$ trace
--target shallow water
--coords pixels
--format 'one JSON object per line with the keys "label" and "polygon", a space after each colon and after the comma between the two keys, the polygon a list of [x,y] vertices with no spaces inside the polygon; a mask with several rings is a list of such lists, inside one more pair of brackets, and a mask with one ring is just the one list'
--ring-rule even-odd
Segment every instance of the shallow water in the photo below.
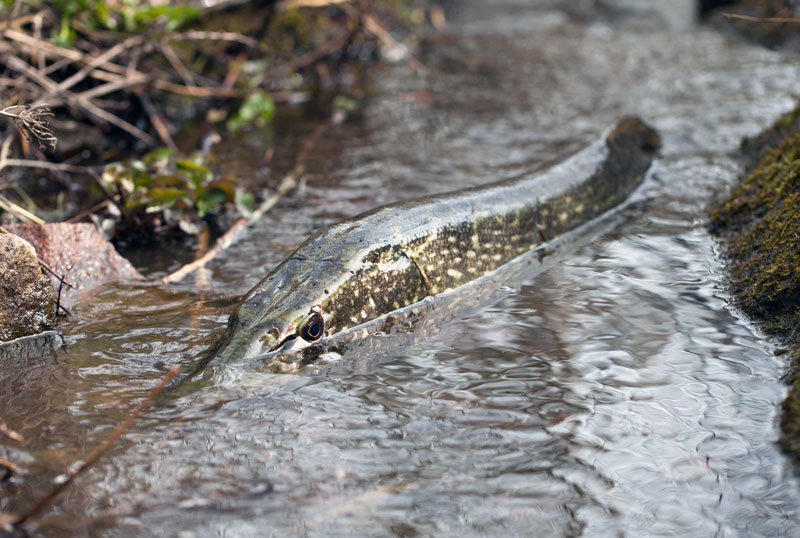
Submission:
{"label": "shallow water", "polygon": [[[704,228],[708,199],[733,184],[740,167],[732,157],[741,138],[756,133],[793,105],[800,68],[796,61],[702,27],[682,28],[679,6],[659,14],[640,7],[649,3],[618,2],[619,11],[584,2],[467,1],[459,2],[447,29],[431,38],[420,55],[432,74],[423,80],[402,63],[379,70],[372,79],[364,115],[331,131],[310,164],[305,189],[281,204],[206,273],[207,289],[193,281],[173,287],[123,286],[100,293],[65,331],[67,346],[50,361],[19,361],[4,368],[0,416],[28,442],[4,455],[29,471],[1,488],[0,510],[22,511],[62,472],[100,441],[171,363],[187,366],[225,321],[231,304],[315,229],[381,204],[533,171],[585,145],[623,114],[639,114],[661,131],[665,147],[639,197],[600,238],[561,257],[556,265],[526,282],[510,282],[502,300],[442,324],[436,333],[316,375],[270,375],[231,368],[217,373],[210,385],[152,408],[113,450],[65,493],[38,526],[41,535],[168,536],[793,536],[800,523],[800,488],[790,461],[777,449],[777,405],[786,393],[780,379],[786,361],[726,303],[715,243]],[[254,176],[266,175],[260,163],[253,163]]]}

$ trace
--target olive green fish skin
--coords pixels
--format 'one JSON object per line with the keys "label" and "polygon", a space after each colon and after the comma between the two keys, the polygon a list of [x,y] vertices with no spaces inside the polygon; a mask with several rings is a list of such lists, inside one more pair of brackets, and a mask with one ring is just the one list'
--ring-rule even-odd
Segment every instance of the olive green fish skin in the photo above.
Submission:
{"label": "olive green fish skin", "polygon": [[262,355],[296,336],[312,310],[321,313],[328,336],[474,280],[535,247],[599,216],[623,202],[641,182],[660,144],[658,134],[639,119],[631,118],[621,121],[608,135],[557,166],[533,177],[508,180],[442,195],[385,206],[317,232],[244,297],[229,320],[227,346],[219,358],[222,362]]}

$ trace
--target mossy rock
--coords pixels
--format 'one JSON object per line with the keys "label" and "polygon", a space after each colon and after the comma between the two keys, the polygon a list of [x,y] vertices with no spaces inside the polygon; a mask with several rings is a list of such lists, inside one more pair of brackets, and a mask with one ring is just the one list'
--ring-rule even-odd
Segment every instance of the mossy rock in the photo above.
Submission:
{"label": "mossy rock", "polygon": [[[777,123],[770,131],[771,135],[794,128],[775,148],[768,152],[741,184],[733,191],[728,199],[712,208],[711,215],[712,230],[725,235],[724,256],[728,259],[729,283],[736,305],[745,313],[756,320],[767,333],[775,335],[794,346],[792,355],[793,372],[800,372],[800,258],[800,131],[797,127],[800,111],[796,110]],[[783,414],[781,419],[782,445],[796,456],[800,456],[800,375],[790,375],[792,387],[789,395],[783,404]]]}
{"label": "mossy rock", "polygon": [[739,305],[746,314],[765,320],[774,327],[770,332],[792,332],[798,313],[798,303],[800,299],[800,131],[795,131],[765,157],[757,167],[733,193],[725,203],[713,209],[711,217],[714,227],[730,231],[731,235],[726,247],[732,286]]}
{"label": "mossy rock", "polygon": [[771,151],[779,145],[792,133],[800,128],[800,105],[797,108],[786,114],[780,119],[770,128],[756,136],[744,140],[741,145],[740,154],[744,161],[745,171],[749,174],[764,158]]}

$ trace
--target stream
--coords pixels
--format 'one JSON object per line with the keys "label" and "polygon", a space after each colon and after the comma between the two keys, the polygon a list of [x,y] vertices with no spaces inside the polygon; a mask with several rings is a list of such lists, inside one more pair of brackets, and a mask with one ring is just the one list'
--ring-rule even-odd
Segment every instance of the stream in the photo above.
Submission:
{"label": "stream", "polygon": [[[329,130],[312,155],[303,188],[283,201],[199,277],[171,287],[152,284],[120,285],[100,292],[63,328],[66,345],[49,360],[20,360],[3,367],[0,416],[28,442],[0,453],[27,470],[0,488],[0,511],[22,511],[104,438],[173,363],[187,368],[225,322],[234,302],[316,229],[380,205],[533,172],[582,148],[622,116],[638,114],[662,133],[663,149],[638,197],[598,239],[563,254],[552,267],[528,280],[509,282],[500,300],[445,322],[432,334],[400,343],[363,360],[311,374],[275,375],[234,367],[217,371],[209,384],[151,407],[116,446],[63,494],[38,522],[34,535],[131,537],[396,536],[675,536],[796,536],[800,527],[800,487],[792,462],[778,449],[777,409],[787,390],[780,378],[788,364],[771,343],[728,304],[717,244],[705,228],[708,201],[733,186],[741,168],[734,155],[742,138],[757,134],[794,106],[800,72],[798,60],[691,22],[690,2],[462,0],[448,10],[449,25],[427,37],[417,55],[431,73],[421,78],[404,62],[376,67],[367,82],[365,107],[354,119]],[[269,184],[260,137],[251,135],[230,157],[256,181]],[[156,275],[171,263],[167,252],[137,256],[138,268]],[[300,123],[275,135],[301,137],[309,130]]]}

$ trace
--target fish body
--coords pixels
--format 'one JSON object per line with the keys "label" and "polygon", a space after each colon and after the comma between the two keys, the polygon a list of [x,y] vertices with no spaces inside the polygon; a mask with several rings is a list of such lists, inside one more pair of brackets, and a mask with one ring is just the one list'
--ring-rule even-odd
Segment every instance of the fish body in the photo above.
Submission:
{"label": "fish body", "polygon": [[643,179],[661,142],[657,133],[639,119],[631,118],[621,121],[600,140],[548,170],[535,175],[381,207],[315,233],[290,256],[246,294],[231,315],[221,352],[212,360],[222,362],[257,357],[280,348],[321,340],[432,296],[452,290],[493,271],[517,257],[609,211],[625,201]]}

